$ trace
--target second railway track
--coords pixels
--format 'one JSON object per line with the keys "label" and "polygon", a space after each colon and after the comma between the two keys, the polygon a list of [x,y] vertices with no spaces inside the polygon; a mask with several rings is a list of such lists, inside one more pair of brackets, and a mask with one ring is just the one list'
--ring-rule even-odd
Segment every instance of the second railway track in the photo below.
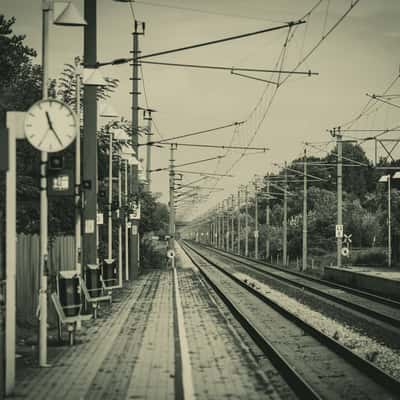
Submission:
{"label": "second railway track", "polygon": [[354,289],[292,271],[286,271],[282,268],[276,267],[259,261],[236,255],[214,248],[204,247],[223,258],[233,261],[260,273],[277,280],[317,295],[353,310],[396,328],[400,330],[400,302],[374,295],[370,293]]}
{"label": "second railway track", "polygon": [[242,281],[222,267],[214,263],[195,249],[184,244],[185,250],[210,284],[217,292],[242,325],[263,351],[275,364],[301,399],[396,399],[400,390],[400,382],[329,337],[325,335]]}

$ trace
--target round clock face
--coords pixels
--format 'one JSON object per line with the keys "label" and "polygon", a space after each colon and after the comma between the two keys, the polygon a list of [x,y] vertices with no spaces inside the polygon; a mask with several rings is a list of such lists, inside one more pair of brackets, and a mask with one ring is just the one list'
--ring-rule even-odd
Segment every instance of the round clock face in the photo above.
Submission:
{"label": "round clock face", "polygon": [[76,116],[69,106],[55,99],[45,99],[37,102],[30,107],[26,114],[24,126],[27,140],[38,150],[46,152],[57,152],[62,150],[70,145],[77,135],[78,127]]}

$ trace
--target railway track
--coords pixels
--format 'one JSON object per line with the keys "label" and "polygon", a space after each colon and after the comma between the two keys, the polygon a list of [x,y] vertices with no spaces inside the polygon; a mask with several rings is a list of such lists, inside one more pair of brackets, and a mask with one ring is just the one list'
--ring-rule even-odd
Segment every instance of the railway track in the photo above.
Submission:
{"label": "railway track", "polygon": [[207,281],[213,288],[260,348],[275,365],[292,388],[301,399],[390,399],[399,398],[400,388],[400,382],[388,375],[380,369],[357,355],[333,339],[325,335],[236,277],[219,263],[217,264],[186,243],[183,243],[183,248]]}
{"label": "railway track", "polygon": [[344,306],[376,320],[382,322],[398,329],[400,328],[400,302],[390,299],[374,295],[370,293],[309,276],[301,273],[284,269],[264,262],[236,255],[217,249],[206,246],[201,246],[202,248],[207,249],[213,253],[217,254],[224,259],[232,261],[259,273],[297,288],[300,288],[316,295]]}

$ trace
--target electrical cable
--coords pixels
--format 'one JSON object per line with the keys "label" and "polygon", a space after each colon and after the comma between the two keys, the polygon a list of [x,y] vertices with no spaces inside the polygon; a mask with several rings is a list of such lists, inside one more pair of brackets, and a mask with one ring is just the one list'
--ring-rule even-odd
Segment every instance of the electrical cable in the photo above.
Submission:
{"label": "electrical cable", "polygon": [[148,6],[159,7],[174,9],[185,11],[201,13],[209,15],[216,15],[233,18],[247,19],[265,21],[269,22],[280,23],[285,22],[282,20],[276,20],[257,17],[241,15],[237,14],[230,14],[208,11],[210,10],[205,10],[192,8],[176,6],[151,2],[136,0],[136,3]]}

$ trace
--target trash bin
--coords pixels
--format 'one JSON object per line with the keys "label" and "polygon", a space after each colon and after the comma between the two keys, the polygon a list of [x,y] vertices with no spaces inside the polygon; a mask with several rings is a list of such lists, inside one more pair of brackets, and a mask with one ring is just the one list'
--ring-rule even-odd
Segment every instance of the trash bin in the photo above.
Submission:
{"label": "trash bin", "polygon": [[102,266],[102,277],[104,282],[106,286],[113,286],[117,284],[117,273],[116,260],[114,259],[104,259]]}
{"label": "trash bin", "polygon": [[100,272],[99,265],[95,264],[88,264],[85,273],[85,278],[87,288],[89,292],[92,297],[97,297],[101,296],[101,291]]}
{"label": "trash bin", "polygon": [[80,315],[81,305],[80,286],[79,282],[79,278],[76,271],[60,271],[58,279],[58,293],[61,305],[63,308],[66,317],[70,317]]}

